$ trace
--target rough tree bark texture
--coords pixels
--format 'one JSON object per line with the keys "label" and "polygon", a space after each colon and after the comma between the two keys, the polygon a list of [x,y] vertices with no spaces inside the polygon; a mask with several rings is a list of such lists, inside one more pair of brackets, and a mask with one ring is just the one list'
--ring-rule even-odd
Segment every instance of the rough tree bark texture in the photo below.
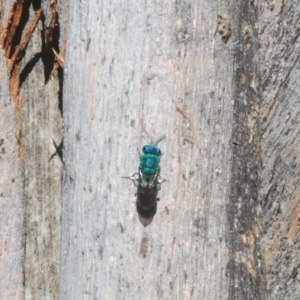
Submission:
{"label": "rough tree bark texture", "polygon": [[[91,1],[70,3],[70,30],[66,64],[64,101],[65,142],[64,159],[65,166],[63,191],[60,299],[266,299],[259,243],[260,228],[257,223],[257,213],[260,169],[259,164],[258,96],[255,18],[254,7],[241,1],[189,1]],[[157,213],[151,225],[145,228],[139,222],[135,207],[135,189],[131,182],[120,178],[138,171],[138,148],[165,135],[166,139],[159,144],[164,154],[161,160],[162,176],[169,180],[162,187]],[[219,26],[216,32],[218,14]],[[230,38],[229,23],[232,30]]]}
{"label": "rough tree bark texture", "polygon": [[62,70],[58,68],[52,48],[59,54],[63,43],[59,44],[59,39],[66,35],[59,24],[57,10],[65,20],[66,16],[62,8],[58,9],[55,1],[42,3],[38,1],[7,1],[1,8],[1,42],[3,47],[1,61],[1,144],[2,150],[1,173],[6,175],[1,176],[1,243],[1,264],[0,269],[1,299],[58,299],[58,293],[60,222],[61,176],[62,164],[59,158],[55,157],[49,162],[50,157],[55,151],[52,138],[60,145],[62,137],[62,127],[61,104]]}
{"label": "rough tree bark texture", "polygon": [[299,58],[300,48],[299,36],[300,32],[300,6],[299,1],[284,1],[263,2],[259,6],[259,35],[261,47],[260,54],[262,81],[262,108],[261,112],[263,165],[262,178],[262,204],[264,227],[264,233],[263,242],[265,257],[267,285],[270,299],[300,299],[300,201],[300,191],[299,187],[300,175],[300,159],[299,150],[300,136],[299,132],[300,112],[300,70],[300,62]]}

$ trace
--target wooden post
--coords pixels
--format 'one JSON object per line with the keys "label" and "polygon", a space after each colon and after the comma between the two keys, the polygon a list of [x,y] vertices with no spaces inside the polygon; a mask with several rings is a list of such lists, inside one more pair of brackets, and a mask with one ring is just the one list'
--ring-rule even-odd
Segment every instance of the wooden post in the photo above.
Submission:
{"label": "wooden post", "polygon": [[[239,1],[225,7],[219,1],[209,2],[168,2],[160,3],[137,1],[121,5],[116,2],[105,1],[100,4],[93,3],[87,4],[70,3],[71,30],[66,62],[66,74],[64,102],[65,140],[64,160],[65,164],[63,189],[60,299],[99,298],[104,299],[264,299],[265,292],[259,243],[260,228],[257,223],[257,213],[260,172],[259,157],[260,152],[258,118],[259,97],[256,88],[258,77],[256,56],[257,36],[254,26],[256,20],[252,6]],[[159,143],[163,154],[161,158],[161,176],[169,181],[161,187],[156,215],[151,224],[145,228],[139,221],[135,206],[135,188],[131,182],[120,178],[138,172],[138,149],[163,135],[167,138]],[[252,42],[248,39],[245,24],[249,24]]]}

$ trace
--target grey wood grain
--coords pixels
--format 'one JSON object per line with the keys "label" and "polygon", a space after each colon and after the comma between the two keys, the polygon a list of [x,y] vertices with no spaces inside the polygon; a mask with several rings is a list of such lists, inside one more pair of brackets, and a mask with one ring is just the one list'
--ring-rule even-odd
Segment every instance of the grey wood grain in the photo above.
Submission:
{"label": "grey wood grain", "polygon": [[[17,2],[7,1],[1,8],[2,37],[1,41],[3,48],[12,50],[1,53],[1,136],[3,156],[1,158],[1,172],[6,175],[1,178],[1,208],[1,272],[0,277],[1,299],[58,299],[59,261],[60,221],[62,165],[59,157],[55,157],[49,163],[49,159],[55,151],[52,138],[60,145],[63,131],[59,99],[61,78],[56,73],[50,78],[50,71],[54,64],[54,56],[52,52],[52,47],[58,50],[59,22],[55,18],[55,1],[44,3]],[[50,31],[51,25],[54,30]]]}
{"label": "grey wood grain", "polygon": [[[255,208],[258,202],[259,174],[258,157],[259,153],[257,99],[253,90],[256,66],[253,50],[246,39],[241,41],[243,25],[242,16],[249,7],[240,1],[227,6],[220,1],[208,2],[183,1],[163,2],[148,1],[122,2],[112,1],[74,3],[70,4],[70,29],[65,74],[64,97],[64,169],[62,220],[60,299],[232,299],[241,295],[246,299],[264,299],[264,286],[258,256],[260,252],[258,240],[260,234]],[[163,136],[167,137],[159,145],[164,154],[161,159],[161,175],[169,181],[162,186],[157,212],[151,224],[145,228],[139,221],[135,208],[135,189],[131,182],[120,178],[135,173],[138,167],[138,148]],[[217,33],[217,16],[221,11],[232,17],[232,36],[225,44]],[[238,193],[247,183],[240,170],[245,171],[251,183],[241,199]],[[255,20],[252,13],[248,17],[252,25]],[[242,65],[242,57],[247,58],[246,65]],[[239,122],[235,120],[235,111],[239,114]],[[236,151],[234,143],[243,145]],[[243,72],[235,73],[238,67],[243,68]],[[242,83],[243,73],[247,81]],[[239,232],[239,224],[245,224]]]}
{"label": "grey wood grain", "polygon": [[9,94],[9,73],[6,67],[6,59],[4,59],[4,52],[2,48],[0,51],[0,112],[1,110],[0,125],[1,130],[0,137],[0,168],[1,172],[0,181],[0,249],[0,290],[1,298],[6,299],[22,299],[24,295],[23,276],[23,265],[24,249],[23,244],[24,230],[23,226],[24,218],[23,177],[23,174],[19,157],[18,144],[18,139],[20,127],[19,121],[16,115],[15,103]]}

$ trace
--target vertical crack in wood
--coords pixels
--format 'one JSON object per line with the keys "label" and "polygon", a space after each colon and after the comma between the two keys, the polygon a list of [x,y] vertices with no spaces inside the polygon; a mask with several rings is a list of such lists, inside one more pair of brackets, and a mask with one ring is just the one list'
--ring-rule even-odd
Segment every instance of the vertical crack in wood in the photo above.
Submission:
{"label": "vertical crack in wood", "polygon": [[[229,299],[265,299],[266,291],[264,273],[264,265],[262,259],[260,244],[261,234],[260,218],[258,214],[259,208],[259,191],[261,175],[259,114],[259,94],[257,90],[257,82],[259,78],[257,63],[254,55],[257,48],[257,38],[255,30],[256,17],[250,4],[241,2],[234,14],[238,30],[235,39],[241,43],[236,46],[234,68],[235,72],[234,83],[234,116],[235,114],[232,136],[232,171],[230,201],[227,210],[229,225],[229,240],[230,258],[227,268],[227,273],[229,284]],[[245,24],[252,25],[251,30],[245,30]]]}
{"label": "vertical crack in wood", "polygon": [[52,49],[59,52],[59,44],[60,28],[58,20],[58,15],[56,10],[57,8],[57,2],[54,0],[50,6],[50,11],[52,16],[48,28],[45,27],[45,21],[43,17],[43,29],[42,36],[43,34],[42,43],[42,60],[44,65],[44,69],[45,83],[47,83],[50,78],[52,73],[55,66],[55,56]]}

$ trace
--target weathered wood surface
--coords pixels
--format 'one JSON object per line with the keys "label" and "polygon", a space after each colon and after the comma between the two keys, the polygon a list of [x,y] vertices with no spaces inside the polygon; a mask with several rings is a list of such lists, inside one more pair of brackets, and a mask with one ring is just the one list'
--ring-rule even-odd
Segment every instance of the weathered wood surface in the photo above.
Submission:
{"label": "weathered wood surface", "polygon": [[60,145],[62,137],[62,120],[59,100],[62,78],[57,71],[51,75],[55,62],[52,47],[59,53],[63,43],[59,44],[59,32],[60,28],[56,12],[56,1],[41,3],[26,1],[6,1],[3,10],[1,41],[4,51],[1,51],[1,67],[2,73],[1,86],[5,87],[1,91],[1,131],[1,136],[3,151],[1,163],[1,172],[8,175],[2,177],[1,182],[4,198],[1,198],[2,207],[1,230],[1,299],[58,299],[60,220],[61,190],[62,164],[58,156],[49,162],[50,157],[55,151],[52,138]]}
{"label": "weathered wood surface", "polygon": [[299,32],[300,28],[300,5],[298,0],[292,1],[280,1],[264,2],[259,5],[259,22],[260,54],[262,81],[261,89],[262,93],[261,119],[262,129],[262,144],[261,142],[263,164],[262,179],[262,206],[264,229],[263,241],[269,299],[300,299],[300,193],[299,186],[300,174],[299,170],[300,157],[299,152],[300,136],[299,132],[300,112],[300,87],[299,82],[300,74],[299,70],[300,66],[299,54],[300,50]]}
{"label": "weathered wood surface", "polygon": [[23,238],[24,233],[23,226],[24,219],[23,182],[22,169],[20,163],[18,148],[18,143],[19,123],[17,119],[14,104],[9,95],[9,74],[6,68],[3,50],[1,48],[0,53],[0,112],[1,110],[0,125],[1,130],[0,139],[0,168],[1,172],[0,181],[0,249],[0,294],[2,299],[22,299],[24,293],[23,280],[23,259],[24,255]]}
{"label": "weathered wood surface", "polygon": [[[234,1],[230,3],[191,1],[122,3],[104,1],[100,3],[71,1],[64,111],[66,131],[61,250],[60,241],[61,160],[57,155],[49,162],[55,150],[52,137],[58,146],[62,139],[62,70],[54,60],[53,48],[59,54],[58,61],[62,63],[69,12],[67,4],[19,2],[7,1],[0,3],[1,16],[0,29],[2,44],[0,63],[0,109],[1,113],[0,160],[1,246],[0,251],[0,299],[57,299],[60,292],[60,299],[274,299],[300,299],[299,216],[299,133],[299,4],[297,0],[281,2]],[[161,159],[162,177],[168,179],[159,194],[158,210],[151,224],[145,228],[139,222],[135,208],[135,189],[131,182],[120,178],[138,171],[138,148],[166,134],[160,146],[164,154]],[[12,25],[20,19],[15,32],[13,26],[8,26],[10,13],[15,11]],[[59,251],[61,251],[61,276],[59,293]],[[13,39],[2,40],[7,34]]]}
{"label": "weathered wood surface", "polygon": [[[10,97],[9,84],[10,73],[6,65],[5,51],[1,48],[0,53],[0,126],[1,130],[0,137],[0,168],[1,172],[0,181],[0,279],[0,294],[2,299],[23,299],[24,295],[23,277],[24,235],[24,231],[23,227],[24,221],[23,177],[19,153],[18,139],[20,128],[20,124],[13,99]],[[0,35],[2,39],[4,32],[4,20],[8,18],[11,2],[7,6],[2,3],[0,5],[1,14],[0,23]]]}
{"label": "weathered wood surface", "polygon": [[[146,1],[121,3],[117,1],[83,2],[71,1],[70,6],[70,29],[65,74],[64,99],[64,160],[65,164],[63,190],[60,299],[265,299],[265,293],[258,240],[260,231],[257,221],[259,178],[258,102],[257,83],[255,16],[252,6],[238,0],[226,5],[219,1]],[[162,176],[170,181],[162,186],[157,214],[151,224],[145,228],[139,223],[135,207],[135,189],[131,182],[120,178],[136,172],[138,167],[138,148],[166,134],[160,146],[164,154],[161,160]],[[216,31],[218,13],[222,13],[219,21],[230,19],[232,32],[231,37],[222,31],[224,42]]]}

